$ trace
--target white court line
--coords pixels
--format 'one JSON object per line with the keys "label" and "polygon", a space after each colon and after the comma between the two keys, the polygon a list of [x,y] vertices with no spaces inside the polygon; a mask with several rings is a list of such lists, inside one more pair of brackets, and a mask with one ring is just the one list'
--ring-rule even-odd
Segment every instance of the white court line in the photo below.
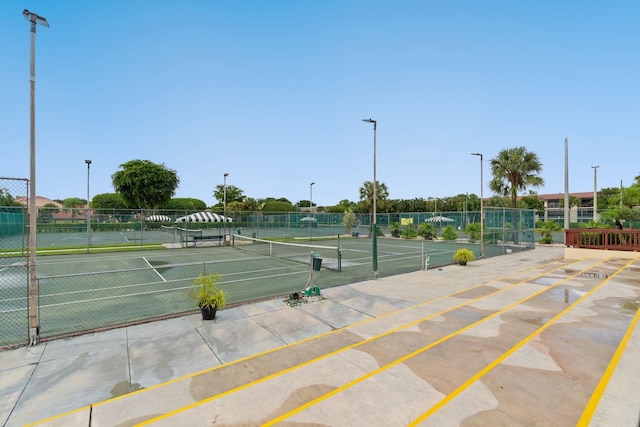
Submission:
{"label": "white court line", "polygon": [[155,273],[165,282],[167,282],[167,280],[157,271],[153,265],[149,263],[149,261],[145,258],[147,257],[142,257],[142,259],[146,262],[148,266],[152,268]]}

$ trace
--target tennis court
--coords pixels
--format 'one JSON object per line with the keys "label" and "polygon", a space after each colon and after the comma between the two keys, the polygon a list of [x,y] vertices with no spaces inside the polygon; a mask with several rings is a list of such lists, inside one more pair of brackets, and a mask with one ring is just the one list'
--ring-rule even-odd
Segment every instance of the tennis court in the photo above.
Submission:
{"label": "tennis court", "polygon": [[[40,336],[44,338],[86,331],[182,313],[197,309],[188,294],[193,280],[203,274],[217,273],[221,275],[229,304],[269,298],[303,290],[309,279],[313,257],[322,258],[322,268],[314,273],[315,284],[322,289],[369,279],[373,276],[371,238],[348,238],[312,241],[312,245],[285,244],[233,235],[233,246],[216,245],[148,251],[42,256],[38,260]],[[378,238],[378,270],[381,277],[423,269],[428,259],[429,268],[452,263],[452,253],[463,244],[418,240]],[[20,297],[0,298],[0,321],[4,326],[0,346],[23,342],[26,336],[27,324],[16,312],[26,312],[27,298],[26,289]],[[3,283],[26,284],[26,269],[4,266],[0,271]],[[504,252],[504,248],[485,246],[485,254],[490,257]],[[479,245],[466,243],[465,247],[471,248],[479,257]],[[12,275],[13,280],[3,280],[6,275]]]}

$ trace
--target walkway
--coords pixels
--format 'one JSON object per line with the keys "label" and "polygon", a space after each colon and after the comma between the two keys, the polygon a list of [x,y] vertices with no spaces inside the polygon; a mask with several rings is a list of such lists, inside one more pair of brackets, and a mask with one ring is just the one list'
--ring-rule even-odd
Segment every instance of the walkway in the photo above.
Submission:
{"label": "walkway", "polygon": [[562,248],[538,248],[532,251],[472,262],[467,267],[451,266],[324,290],[325,300],[291,307],[278,299],[219,311],[217,321],[204,322],[195,315],[52,342],[33,347],[0,352],[0,421],[11,427],[32,423],[45,426],[215,425],[293,425],[372,426],[543,425],[572,426],[579,425],[637,427],[640,415],[640,396],[636,384],[640,374],[640,260],[562,260]]}

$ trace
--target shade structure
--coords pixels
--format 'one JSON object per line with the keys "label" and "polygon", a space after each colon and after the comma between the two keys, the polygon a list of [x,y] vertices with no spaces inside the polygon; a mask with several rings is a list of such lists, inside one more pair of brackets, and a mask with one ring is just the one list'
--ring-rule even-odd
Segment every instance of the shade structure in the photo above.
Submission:
{"label": "shade structure", "polygon": [[425,219],[425,222],[448,222],[452,222],[456,221],[454,219],[442,216],[435,216],[433,217],[432,217]]}
{"label": "shade structure", "polygon": [[170,217],[166,215],[152,215],[146,218],[145,217],[145,221],[150,222],[170,222],[172,221],[171,217]]}
{"label": "shade structure", "polygon": [[302,218],[301,217],[300,221],[307,222],[309,221],[313,222],[317,221],[317,219],[313,217],[307,216]]}
{"label": "shade structure", "polygon": [[198,212],[196,213],[177,218],[175,222],[177,223],[192,222],[200,222],[204,223],[213,222],[232,222],[231,218],[211,212]]}

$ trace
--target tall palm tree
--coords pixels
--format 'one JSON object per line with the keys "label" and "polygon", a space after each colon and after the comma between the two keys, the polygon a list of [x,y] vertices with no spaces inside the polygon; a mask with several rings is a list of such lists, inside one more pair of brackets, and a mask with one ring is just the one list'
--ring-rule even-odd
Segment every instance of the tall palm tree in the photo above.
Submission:
{"label": "tall palm tree", "polygon": [[[360,196],[360,200],[365,206],[370,213],[370,236],[372,235],[371,231],[373,222],[373,182],[367,180],[359,190]],[[376,181],[376,213],[379,212],[383,209],[384,203],[388,197],[389,193],[386,184]]]}
{"label": "tall palm tree", "polygon": [[539,174],[542,169],[542,164],[535,153],[527,151],[525,147],[514,147],[516,148],[504,149],[499,152],[497,156],[491,160],[491,165],[493,178],[490,182],[490,189],[499,195],[511,198],[511,204],[513,208],[517,208],[517,196],[519,191],[523,191],[530,187],[538,187],[544,185],[544,180]]}
{"label": "tall palm tree", "polygon": [[[364,202],[366,206],[369,210],[372,210],[373,200],[373,182],[367,180],[359,190],[360,200]],[[389,193],[388,189],[385,183],[376,182],[376,204],[379,208],[388,197]]]}

